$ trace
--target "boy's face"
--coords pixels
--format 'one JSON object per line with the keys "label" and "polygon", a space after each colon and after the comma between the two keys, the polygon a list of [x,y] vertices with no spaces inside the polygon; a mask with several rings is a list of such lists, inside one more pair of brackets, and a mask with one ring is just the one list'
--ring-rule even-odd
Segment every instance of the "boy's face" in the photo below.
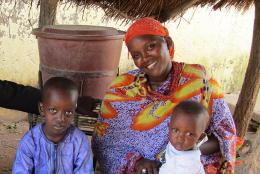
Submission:
{"label": "boy's face", "polygon": [[40,112],[45,118],[45,125],[44,130],[46,135],[49,139],[54,141],[58,139],[63,138],[66,133],[67,130],[70,126],[73,120],[75,112],[77,99],[78,95],[76,91],[64,91],[53,89],[49,89],[46,93],[46,97],[45,95],[44,100],[40,105],[39,104]]}
{"label": "boy's face", "polygon": [[169,138],[171,143],[177,150],[182,151],[189,150],[193,148],[200,138],[203,132],[202,124],[200,124],[200,121],[197,116],[193,117],[192,115],[188,115],[185,113],[180,112],[175,115],[174,115],[169,124]]}

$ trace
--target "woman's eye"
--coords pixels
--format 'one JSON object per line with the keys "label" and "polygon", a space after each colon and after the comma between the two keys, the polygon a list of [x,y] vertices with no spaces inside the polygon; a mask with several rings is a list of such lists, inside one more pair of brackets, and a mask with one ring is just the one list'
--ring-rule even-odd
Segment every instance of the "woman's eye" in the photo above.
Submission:
{"label": "woman's eye", "polygon": [[151,43],[147,45],[147,51],[150,51],[154,49],[156,45],[156,43]]}
{"label": "woman's eye", "polygon": [[52,108],[50,108],[48,109],[50,113],[56,113],[57,112],[56,109]]}
{"label": "woman's eye", "polygon": [[132,57],[135,61],[136,60],[140,58],[140,55],[138,54],[133,54]]}

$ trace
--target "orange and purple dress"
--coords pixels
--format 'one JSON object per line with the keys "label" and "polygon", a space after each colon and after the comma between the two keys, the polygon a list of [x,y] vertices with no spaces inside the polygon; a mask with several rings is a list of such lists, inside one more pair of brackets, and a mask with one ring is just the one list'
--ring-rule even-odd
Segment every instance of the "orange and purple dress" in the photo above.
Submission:
{"label": "orange and purple dress", "polygon": [[236,145],[236,138],[237,140],[235,125],[231,114],[227,104],[223,99],[224,95],[219,85],[215,80],[207,78],[206,72],[203,66],[194,64],[188,64],[173,62],[173,67],[166,80],[163,84],[154,91],[148,86],[146,75],[140,70],[133,70],[116,78],[112,83],[104,98],[98,120],[93,137],[92,144],[93,151],[100,165],[102,172],[108,174],[114,174],[133,173],[133,169],[136,161],[143,157],[152,160],[156,160],[156,156],[165,149],[168,142],[168,125],[172,111],[179,102],[186,100],[194,100],[200,102],[207,108],[211,118],[210,124],[206,132],[208,135],[213,134],[219,141],[221,152],[207,156],[202,155],[201,160],[205,168],[206,173],[211,174],[220,173],[224,173],[227,167],[234,169]]}

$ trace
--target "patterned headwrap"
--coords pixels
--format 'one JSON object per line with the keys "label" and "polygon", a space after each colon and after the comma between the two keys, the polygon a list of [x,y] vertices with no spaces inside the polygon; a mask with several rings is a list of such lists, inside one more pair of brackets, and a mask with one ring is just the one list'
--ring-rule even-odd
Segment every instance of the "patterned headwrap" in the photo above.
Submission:
{"label": "patterned headwrap", "polygon": [[[125,42],[127,46],[129,42],[130,41],[137,36],[146,35],[151,35],[162,36],[164,37],[169,35],[167,28],[163,26],[160,22],[154,19],[149,17],[147,17],[139,19],[132,24],[127,31],[125,35]],[[169,49],[170,57],[173,58],[174,54],[174,44],[171,45],[173,46]]]}

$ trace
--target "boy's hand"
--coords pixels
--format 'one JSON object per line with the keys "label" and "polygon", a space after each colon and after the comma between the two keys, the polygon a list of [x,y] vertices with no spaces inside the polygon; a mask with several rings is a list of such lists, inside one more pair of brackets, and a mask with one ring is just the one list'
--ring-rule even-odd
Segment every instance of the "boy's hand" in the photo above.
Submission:
{"label": "boy's hand", "polygon": [[157,163],[155,161],[146,159],[144,158],[141,159],[136,162],[136,164],[134,170],[134,174],[141,174],[142,172],[142,171],[146,170],[146,173],[144,174],[158,174],[159,172],[157,168]]}

